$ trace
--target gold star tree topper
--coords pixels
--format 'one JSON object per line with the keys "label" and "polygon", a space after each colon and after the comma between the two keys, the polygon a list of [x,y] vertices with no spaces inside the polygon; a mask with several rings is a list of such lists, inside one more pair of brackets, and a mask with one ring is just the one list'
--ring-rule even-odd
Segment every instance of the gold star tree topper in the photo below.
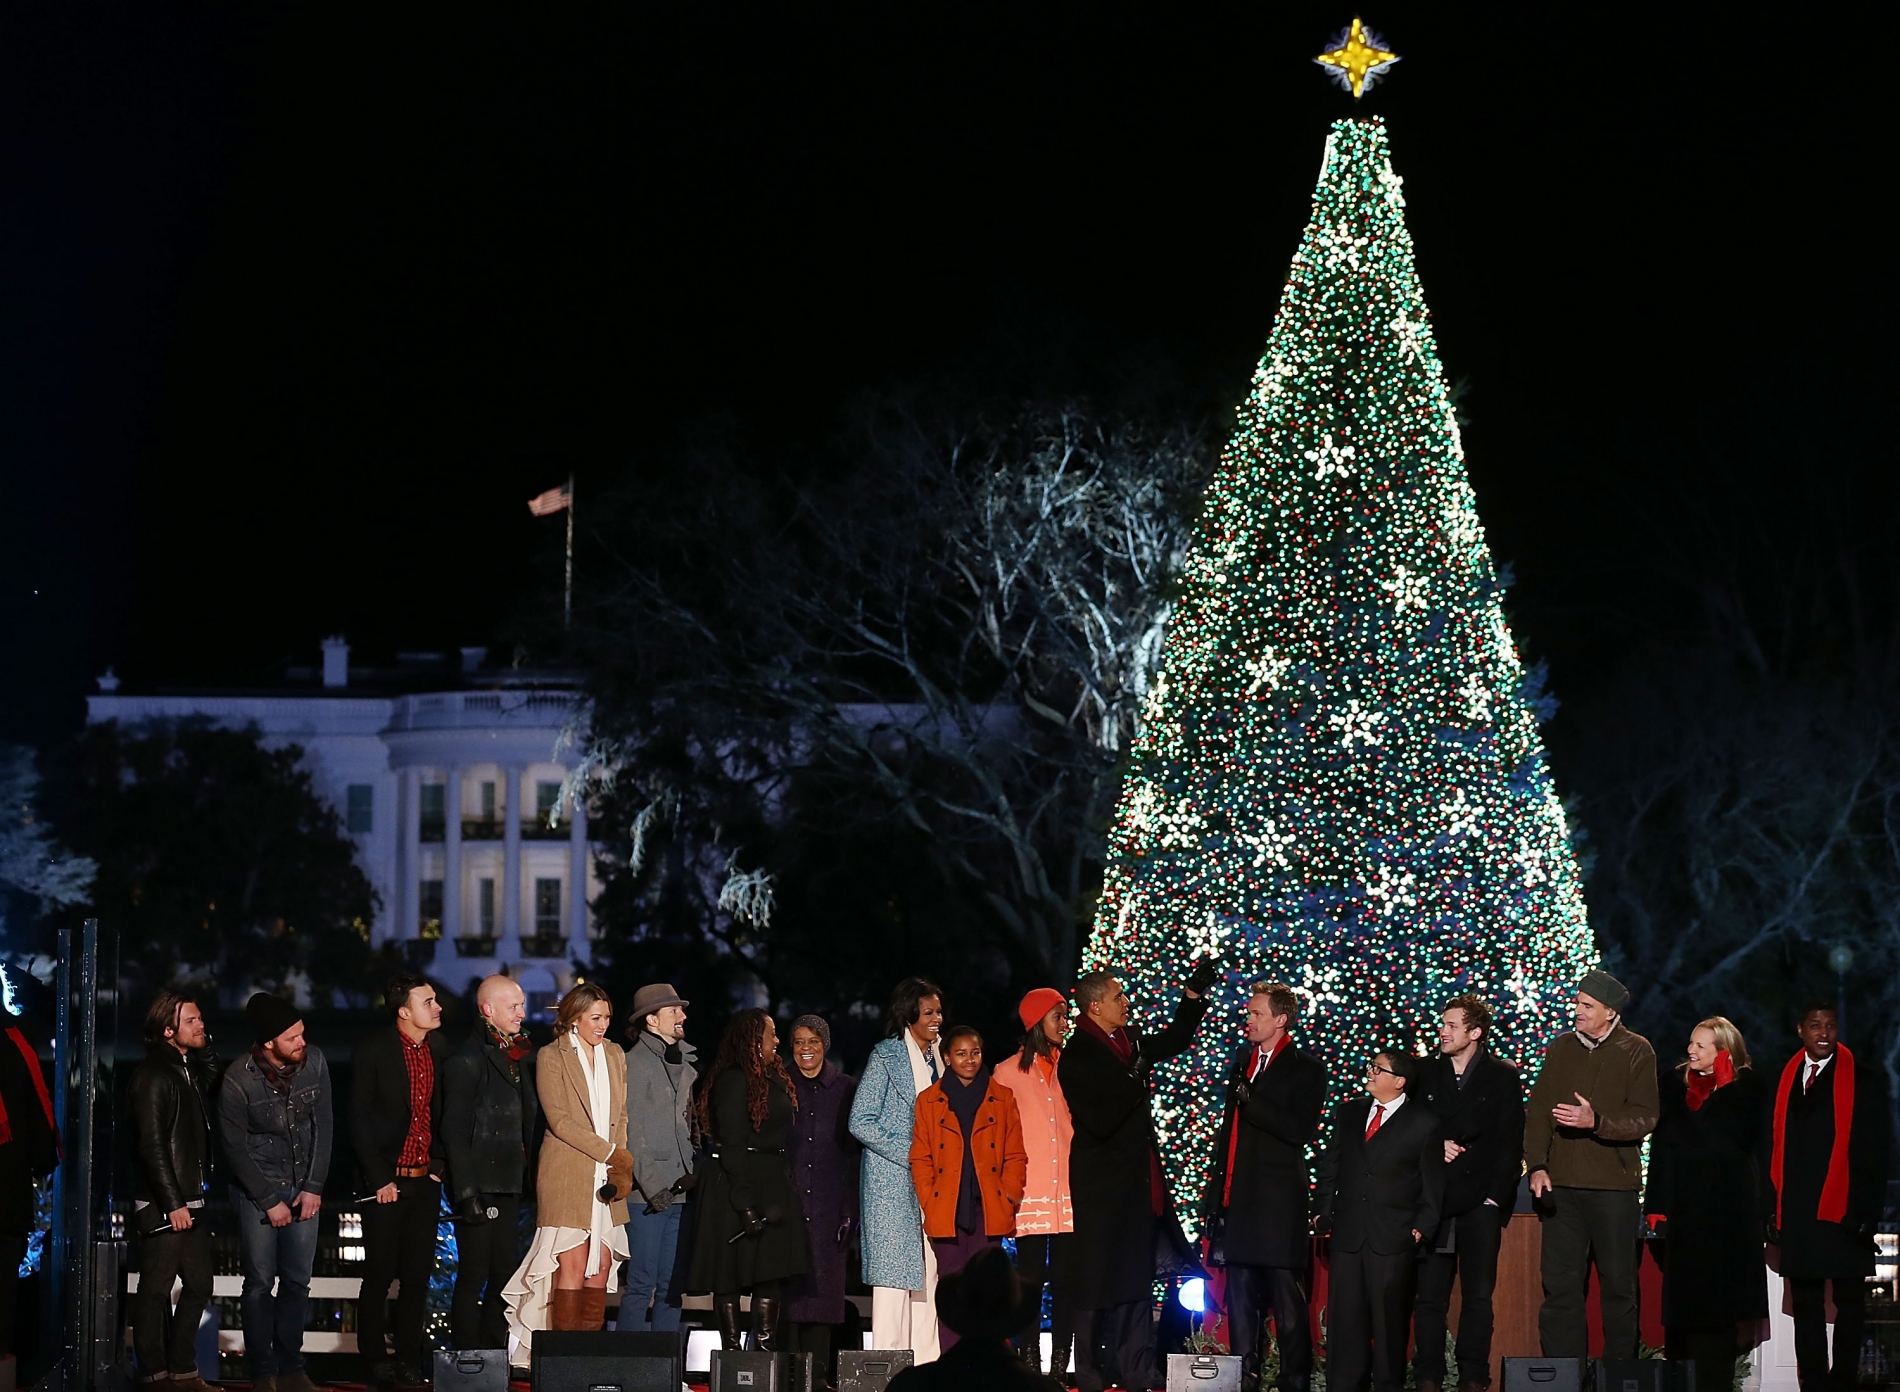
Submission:
{"label": "gold star tree topper", "polygon": [[1354,17],[1348,30],[1334,40],[1334,47],[1318,55],[1314,61],[1329,70],[1332,76],[1357,99],[1399,60],[1399,55],[1387,49],[1381,36],[1363,26],[1360,18]]}

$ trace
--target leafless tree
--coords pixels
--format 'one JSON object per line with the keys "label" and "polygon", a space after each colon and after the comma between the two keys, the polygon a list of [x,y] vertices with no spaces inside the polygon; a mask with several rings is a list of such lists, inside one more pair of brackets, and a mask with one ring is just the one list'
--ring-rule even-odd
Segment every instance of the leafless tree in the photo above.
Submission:
{"label": "leafless tree", "polygon": [[[1118,772],[1159,659],[1171,577],[1185,549],[1190,509],[1211,455],[1199,430],[1110,419],[1077,406],[1030,407],[999,421],[943,423],[892,406],[867,414],[857,437],[860,463],[841,487],[791,493],[777,517],[735,526],[731,509],[699,512],[658,543],[628,550],[618,590],[602,600],[597,653],[606,676],[596,689],[587,777],[597,799],[620,800],[645,844],[663,825],[701,845],[690,874],[709,931],[770,979],[768,933],[717,906],[733,875],[770,869],[764,845],[798,822],[894,817],[925,840],[945,875],[988,907],[990,937],[1020,973],[1060,981],[1072,975],[1092,905]],[[647,856],[628,856],[618,868],[627,877],[650,872]]]}

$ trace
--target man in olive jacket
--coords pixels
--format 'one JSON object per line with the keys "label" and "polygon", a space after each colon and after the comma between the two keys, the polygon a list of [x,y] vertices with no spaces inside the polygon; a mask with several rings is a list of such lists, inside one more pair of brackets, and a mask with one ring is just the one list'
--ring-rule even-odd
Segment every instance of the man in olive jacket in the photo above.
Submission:
{"label": "man in olive jacket", "polygon": [[1624,1027],[1619,1014],[1629,1001],[1629,990],[1606,972],[1594,969],[1579,982],[1575,1007],[1576,1029],[1551,1042],[1527,1106],[1524,1149],[1531,1190],[1545,1216],[1541,1259],[1544,1302],[1539,1319],[1541,1345],[1545,1357],[1588,1356],[1585,1300],[1590,1263],[1594,1260],[1599,1279],[1605,1358],[1634,1359],[1639,1331],[1637,1284],[1642,1140],[1654,1129],[1660,1109],[1655,1053],[1647,1040]]}
{"label": "man in olive jacket", "polygon": [[498,1349],[507,1347],[506,1310],[501,1291],[521,1259],[519,1211],[533,1190],[533,1158],[539,1120],[532,1045],[521,1029],[526,1013],[524,989],[507,975],[484,978],[475,996],[482,1023],[444,1064],[443,1134],[458,1247],[458,1262],[450,1313],[451,1336],[456,1349]]}

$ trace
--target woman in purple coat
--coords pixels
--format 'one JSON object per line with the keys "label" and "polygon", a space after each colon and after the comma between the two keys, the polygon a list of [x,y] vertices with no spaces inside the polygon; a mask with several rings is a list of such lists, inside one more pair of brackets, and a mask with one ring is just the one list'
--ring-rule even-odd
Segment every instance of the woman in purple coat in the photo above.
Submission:
{"label": "woman in purple coat", "polygon": [[797,1118],[788,1135],[788,1156],[807,1227],[809,1257],[807,1274],[788,1281],[782,1348],[815,1354],[814,1363],[827,1386],[831,1381],[831,1329],[845,1321],[846,1258],[858,1217],[858,1144],[847,1125],[857,1081],[826,1060],[832,1040],[827,1022],[813,1014],[795,1019],[790,1032],[793,1082],[797,1097]]}

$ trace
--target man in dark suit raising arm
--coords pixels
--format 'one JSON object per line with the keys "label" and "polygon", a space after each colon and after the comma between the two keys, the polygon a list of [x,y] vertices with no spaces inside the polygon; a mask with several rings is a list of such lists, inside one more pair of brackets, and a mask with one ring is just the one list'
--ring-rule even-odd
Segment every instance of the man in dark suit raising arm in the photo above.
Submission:
{"label": "man in dark suit raising arm", "polygon": [[1332,1137],[1320,1160],[1318,1231],[1330,1234],[1329,1389],[1336,1392],[1401,1392],[1420,1242],[1441,1224],[1445,1179],[1443,1135],[1437,1117],[1425,1106],[1408,1106],[1407,1090],[1419,1074],[1419,1060],[1395,1048],[1375,1055],[1365,1078],[1369,1097],[1342,1104],[1333,1114]]}

